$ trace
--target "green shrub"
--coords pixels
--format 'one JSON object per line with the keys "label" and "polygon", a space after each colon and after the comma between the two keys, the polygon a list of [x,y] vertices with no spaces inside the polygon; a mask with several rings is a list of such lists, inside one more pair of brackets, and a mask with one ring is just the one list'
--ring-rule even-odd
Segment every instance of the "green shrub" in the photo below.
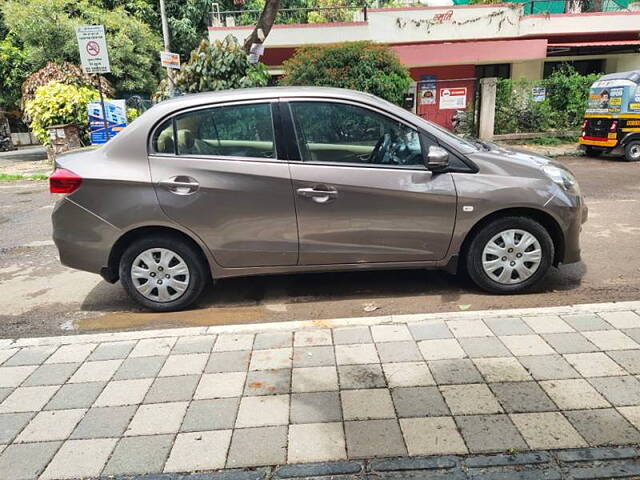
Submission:
{"label": "green shrub", "polygon": [[370,42],[347,42],[325,46],[312,46],[299,48],[293,57],[284,62],[284,75],[280,82],[281,85],[303,85],[345,88],[367,92],[378,96],[400,106],[412,80],[407,69],[401,65],[397,57],[387,46],[374,44]]}

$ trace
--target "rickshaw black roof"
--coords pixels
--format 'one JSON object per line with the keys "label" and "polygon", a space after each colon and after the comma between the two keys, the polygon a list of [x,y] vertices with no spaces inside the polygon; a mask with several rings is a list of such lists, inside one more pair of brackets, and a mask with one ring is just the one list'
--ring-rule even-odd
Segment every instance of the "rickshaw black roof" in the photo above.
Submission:
{"label": "rickshaw black roof", "polygon": [[633,71],[621,72],[610,74],[605,75],[599,78],[598,81],[609,80],[628,80],[640,85],[640,70],[635,70]]}

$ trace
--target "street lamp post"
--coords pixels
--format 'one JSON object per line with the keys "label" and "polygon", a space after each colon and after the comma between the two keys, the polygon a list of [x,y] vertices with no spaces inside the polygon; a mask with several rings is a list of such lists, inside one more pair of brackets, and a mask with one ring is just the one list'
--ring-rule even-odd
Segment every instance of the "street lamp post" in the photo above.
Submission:
{"label": "street lamp post", "polygon": [[[168,21],[166,16],[165,1],[163,0],[159,0],[162,29],[164,48],[165,52],[170,52],[170,38]],[[169,81],[169,95],[173,97],[174,89],[174,79],[173,77],[174,73],[171,68],[167,68],[167,74]]]}

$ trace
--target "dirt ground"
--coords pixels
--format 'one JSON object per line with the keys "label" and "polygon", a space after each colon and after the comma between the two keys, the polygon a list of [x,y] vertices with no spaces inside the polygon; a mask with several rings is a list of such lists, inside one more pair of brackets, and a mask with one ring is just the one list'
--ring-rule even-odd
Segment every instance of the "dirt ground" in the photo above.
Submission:
{"label": "dirt ground", "polygon": [[70,270],[60,265],[50,235],[50,216],[56,197],[48,193],[46,182],[0,182],[0,282],[2,294],[0,314],[0,336],[7,337],[164,327],[336,318],[341,317],[545,306],[640,299],[640,165],[607,158],[566,157],[561,159],[577,176],[589,207],[589,220],[585,225],[582,238],[583,262],[551,270],[538,291],[518,296],[495,296],[478,291],[467,281],[442,272],[416,270],[270,276],[223,280],[204,295],[195,309],[186,312],[162,314],[144,312],[128,299],[119,284],[109,285],[96,275]]}

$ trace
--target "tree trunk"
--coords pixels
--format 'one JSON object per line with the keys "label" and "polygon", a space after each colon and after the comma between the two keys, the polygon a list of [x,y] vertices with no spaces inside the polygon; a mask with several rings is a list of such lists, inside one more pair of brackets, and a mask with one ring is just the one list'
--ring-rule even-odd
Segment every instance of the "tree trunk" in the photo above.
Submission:
{"label": "tree trunk", "polygon": [[267,37],[275,21],[279,8],[280,0],[266,0],[265,6],[261,13],[256,25],[250,36],[245,40],[244,47],[245,50],[248,54],[252,44],[262,44]]}

